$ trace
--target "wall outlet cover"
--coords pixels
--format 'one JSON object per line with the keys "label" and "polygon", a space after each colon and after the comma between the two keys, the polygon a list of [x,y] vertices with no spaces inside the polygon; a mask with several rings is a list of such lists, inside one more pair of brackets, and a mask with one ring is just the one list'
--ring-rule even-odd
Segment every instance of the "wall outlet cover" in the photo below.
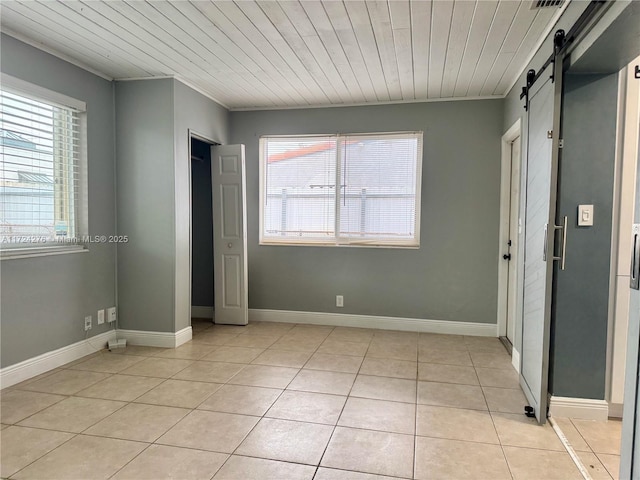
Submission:
{"label": "wall outlet cover", "polygon": [[85,319],[84,324],[84,328],[86,332],[92,328],[92,316],[86,316]]}
{"label": "wall outlet cover", "polygon": [[116,321],[117,317],[116,311],[116,307],[111,307],[107,309],[107,322],[111,323],[115,321]]}
{"label": "wall outlet cover", "polygon": [[97,311],[97,324],[100,325],[104,323],[105,321],[105,311],[104,309]]}

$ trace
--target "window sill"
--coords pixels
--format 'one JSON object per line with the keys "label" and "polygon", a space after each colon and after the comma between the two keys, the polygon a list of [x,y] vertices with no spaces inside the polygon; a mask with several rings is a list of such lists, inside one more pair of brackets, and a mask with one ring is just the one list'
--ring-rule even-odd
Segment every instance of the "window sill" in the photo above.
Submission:
{"label": "window sill", "polygon": [[13,260],[25,258],[29,258],[58,255],[81,253],[85,253],[89,250],[83,245],[67,245],[65,246],[50,246],[26,248],[12,248],[0,249],[0,261],[9,260]]}
{"label": "window sill", "polygon": [[420,249],[420,244],[396,244],[374,243],[365,243],[367,242],[358,243],[354,242],[350,243],[341,243],[315,242],[311,241],[307,242],[268,241],[263,240],[259,242],[259,246],[275,246],[298,247],[335,247],[339,248],[343,247],[354,248],[373,248],[396,249],[411,249],[416,250]]}

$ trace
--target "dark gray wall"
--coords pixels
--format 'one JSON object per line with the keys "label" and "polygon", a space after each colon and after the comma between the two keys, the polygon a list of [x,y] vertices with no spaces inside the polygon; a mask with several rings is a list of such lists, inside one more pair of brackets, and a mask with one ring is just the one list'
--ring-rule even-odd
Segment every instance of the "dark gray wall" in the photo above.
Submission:
{"label": "dark gray wall", "polygon": [[175,257],[174,218],[174,152],[173,79],[116,82],[117,194],[118,234],[129,236],[129,242],[118,247],[118,281],[119,327],[125,329],[170,332],[174,332],[174,261]]}
{"label": "dark gray wall", "polygon": [[229,114],[226,108],[182,83],[174,79],[174,125],[175,209],[175,222],[174,226],[175,242],[175,332],[190,326],[190,279],[189,256],[190,252],[189,231],[190,202],[189,179],[190,164],[189,149],[189,132],[199,134],[209,140],[222,144],[228,143],[229,133]]}
{"label": "dark gray wall", "polygon": [[[568,216],[566,267],[564,271],[556,271],[554,289],[555,297],[552,316],[549,388],[554,396],[605,399],[605,385],[611,243],[617,109],[617,75],[568,75],[564,83],[563,128],[564,147],[562,153],[559,172],[558,214],[557,223],[564,216]],[[594,204],[594,227],[577,227],[577,209],[579,204]]]}
{"label": "dark gray wall", "polygon": [[191,164],[192,192],[192,292],[191,305],[214,307],[213,272],[213,233],[211,163],[210,146],[193,138],[192,143],[192,154],[204,160],[192,160]]}
{"label": "dark gray wall", "polygon": [[[503,109],[502,100],[486,100],[337,108],[244,112],[231,112],[231,143],[246,144],[248,226],[249,308],[346,313],[487,323],[496,323],[498,233],[500,177],[500,142]],[[258,140],[262,134],[291,134],[383,132],[424,130],[421,226],[421,246],[419,250],[401,249],[344,247],[258,246],[259,217],[259,187]],[[344,308],[335,308],[335,294],[344,294]]]}
{"label": "dark gray wall", "polygon": [[[3,260],[0,265],[1,299],[0,305],[1,327],[1,368],[85,339],[84,316],[93,315],[93,326],[89,336],[105,332],[111,326],[106,324],[98,326],[96,320],[97,310],[115,305],[115,244],[92,244],[87,253],[9,260]],[[3,34],[0,42],[1,72],[87,102],[88,182],[88,207],[89,235],[115,235],[114,152],[114,120],[112,83]]]}

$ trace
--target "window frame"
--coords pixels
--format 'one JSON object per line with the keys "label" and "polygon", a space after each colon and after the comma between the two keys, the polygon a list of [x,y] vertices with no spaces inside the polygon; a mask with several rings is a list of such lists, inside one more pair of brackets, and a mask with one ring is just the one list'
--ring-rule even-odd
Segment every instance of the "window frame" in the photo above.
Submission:
{"label": "window frame", "polygon": [[76,215],[74,236],[63,241],[40,241],[36,235],[24,235],[25,238],[35,238],[30,242],[11,242],[5,243],[0,240],[0,260],[9,260],[54,255],[78,253],[88,251],[88,244],[82,240],[88,236],[88,166],[87,143],[87,109],[86,102],[23,80],[4,73],[0,73],[0,90],[55,106],[76,110],[78,117],[78,130],[80,142],[77,160],[78,164],[78,192],[75,201],[75,207]]}
{"label": "window frame", "polygon": [[[380,248],[420,249],[421,214],[422,194],[421,196],[424,131],[393,131],[386,132],[341,133],[325,134],[264,135],[259,136],[259,246],[309,246],[332,247]],[[281,238],[265,237],[264,232],[264,210],[267,191],[266,187],[267,161],[265,157],[265,146],[267,141],[271,139],[297,138],[306,139],[331,137],[336,139],[336,185],[341,184],[341,138],[350,136],[361,137],[369,136],[374,137],[385,135],[413,135],[419,136],[416,155],[416,169],[414,233],[413,239],[401,240],[383,239],[379,238],[362,240],[346,237],[339,235],[340,218],[340,208],[339,204],[341,193],[339,188],[335,194],[335,202],[334,235],[330,239],[324,240],[319,238],[307,237],[297,240],[290,237]]]}

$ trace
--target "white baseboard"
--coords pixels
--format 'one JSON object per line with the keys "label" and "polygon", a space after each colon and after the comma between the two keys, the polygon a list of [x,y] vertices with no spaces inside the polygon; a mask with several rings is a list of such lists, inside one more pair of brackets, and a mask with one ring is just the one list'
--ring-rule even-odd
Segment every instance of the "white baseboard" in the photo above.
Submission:
{"label": "white baseboard", "polygon": [[608,413],[609,417],[618,418],[622,418],[623,414],[623,404],[619,403],[611,403],[611,401],[608,405],[609,409]]}
{"label": "white baseboard", "polygon": [[175,333],[175,347],[178,347],[192,340],[193,335],[191,325]]}
{"label": "white baseboard", "polygon": [[105,348],[108,342],[117,338],[125,338],[129,344],[169,348],[176,348],[192,339],[192,328],[189,326],[177,332],[156,332],[129,330],[111,330],[56,350],[42,354],[19,363],[0,369],[0,388],[8,387],[26,380]]}
{"label": "white baseboard", "polygon": [[520,374],[520,355],[518,351],[514,348],[512,348],[512,365],[518,374],[519,372]]}
{"label": "white baseboard", "polygon": [[256,321],[339,326],[420,332],[477,336],[484,336],[497,337],[497,324],[491,324],[422,319],[363,315],[317,312],[287,311],[259,309],[249,309],[249,321]]}
{"label": "white baseboard", "polygon": [[158,332],[150,331],[128,330],[118,329],[118,338],[122,338],[126,339],[128,344],[135,345],[168,348],[174,348],[188,342],[192,337],[192,332],[191,325],[177,332]]}
{"label": "white baseboard", "polygon": [[0,369],[0,387],[3,388],[11,386],[31,378],[105,348],[108,341],[116,338],[116,330],[110,330],[108,331],[50,352],[45,353],[10,366]]}
{"label": "white baseboard", "polygon": [[549,415],[555,417],[565,417],[590,420],[607,420],[609,413],[609,405],[605,400],[564,397],[551,396],[549,407]]}
{"label": "white baseboard", "polygon": [[191,306],[191,318],[199,318],[214,319],[214,307],[210,306]]}

